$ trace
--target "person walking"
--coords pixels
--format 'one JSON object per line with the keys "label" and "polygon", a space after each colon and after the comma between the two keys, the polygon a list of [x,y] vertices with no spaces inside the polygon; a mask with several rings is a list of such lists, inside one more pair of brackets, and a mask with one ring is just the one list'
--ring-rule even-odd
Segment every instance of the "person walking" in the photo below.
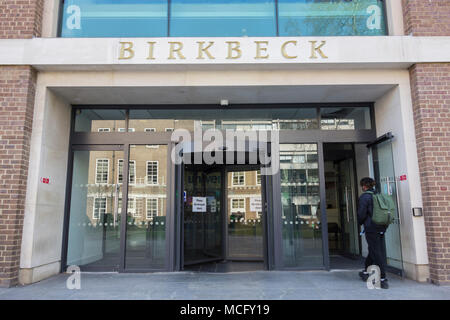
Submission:
{"label": "person walking", "polygon": [[365,263],[365,270],[361,271],[359,274],[363,281],[367,281],[370,275],[367,271],[368,267],[372,265],[377,265],[380,270],[381,283],[380,284],[382,289],[389,289],[388,281],[386,277],[385,267],[386,255],[385,257],[384,236],[388,225],[383,225],[375,224],[372,220],[374,208],[373,195],[375,192],[375,181],[371,178],[367,177],[360,180],[360,184],[363,192],[359,199],[358,210],[358,221],[359,225],[363,225],[363,230],[368,246],[368,254]]}

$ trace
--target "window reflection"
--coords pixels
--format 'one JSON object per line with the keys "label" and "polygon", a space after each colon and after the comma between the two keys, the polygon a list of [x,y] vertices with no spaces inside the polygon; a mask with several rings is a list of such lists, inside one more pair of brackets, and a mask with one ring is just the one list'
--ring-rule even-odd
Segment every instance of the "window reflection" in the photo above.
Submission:
{"label": "window reflection", "polygon": [[283,251],[283,262],[285,267],[319,267],[323,265],[322,245],[321,234],[321,224],[319,212],[319,204],[320,200],[318,171],[317,150],[317,144],[282,144],[280,147],[280,166],[282,213]]}

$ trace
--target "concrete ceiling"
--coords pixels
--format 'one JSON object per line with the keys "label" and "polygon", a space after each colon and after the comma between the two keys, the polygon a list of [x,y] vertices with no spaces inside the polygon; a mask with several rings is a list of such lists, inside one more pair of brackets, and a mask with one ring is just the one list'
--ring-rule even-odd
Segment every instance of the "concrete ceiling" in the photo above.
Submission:
{"label": "concrete ceiling", "polygon": [[349,102],[373,102],[390,90],[395,85],[344,85],[322,86],[312,85],[310,86],[231,86],[173,87],[54,87],[50,89],[72,104],[129,104],[219,104],[221,99],[228,99],[230,104],[290,103],[316,103]]}

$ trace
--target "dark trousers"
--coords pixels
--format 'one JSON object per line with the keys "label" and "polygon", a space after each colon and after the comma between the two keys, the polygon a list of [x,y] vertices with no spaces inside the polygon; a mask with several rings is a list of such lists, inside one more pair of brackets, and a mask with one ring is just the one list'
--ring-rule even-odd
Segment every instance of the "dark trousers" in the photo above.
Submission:
{"label": "dark trousers", "polygon": [[369,266],[373,265],[377,265],[380,269],[380,273],[381,278],[386,278],[385,267],[386,259],[384,243],[384,233],[382,234],[378,232],[366,232],[365,234],[366,240],[368,244],[368,255],[365,261],[365,265],[366,271]]}

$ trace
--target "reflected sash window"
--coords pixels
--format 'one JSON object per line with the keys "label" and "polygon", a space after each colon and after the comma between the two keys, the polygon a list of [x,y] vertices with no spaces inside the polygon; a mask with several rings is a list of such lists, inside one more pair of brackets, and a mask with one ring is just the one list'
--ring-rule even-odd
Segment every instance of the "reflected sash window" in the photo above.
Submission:
{"label": "reflected sash window", "polygon": [[97,159],[96,162],[96,181],[95,179],[96,184],[107,184],[108,182],[109,163],[109,159]]}
{"label": "reflected sash window", "polygon": [[[130,160],[129,165],[129,184],[135,184],[136,180],[135,179],[136,175],[136,171],[135,160]],[[118,162],[118,183],[123,183],[123,159],[119,159]]]}
{"label": "reflected sash window", "polygon": [[158,183],[158,161],[147,161],[147,184],[153,185],[157,185]]}
{"label": "reflected sash window", "polygon": [[147,207],[146,218],[149,219],[156,217],[158,214],[158,199],[156,198],[147,198]]}
{"label": "reflected sash window", "polygon": [[94,199],[93,218],[93,219],[97,220],[101,219],[99,218],[106,213],[106,205],[107,201],[106,197],[97,197],[95,198]]}

